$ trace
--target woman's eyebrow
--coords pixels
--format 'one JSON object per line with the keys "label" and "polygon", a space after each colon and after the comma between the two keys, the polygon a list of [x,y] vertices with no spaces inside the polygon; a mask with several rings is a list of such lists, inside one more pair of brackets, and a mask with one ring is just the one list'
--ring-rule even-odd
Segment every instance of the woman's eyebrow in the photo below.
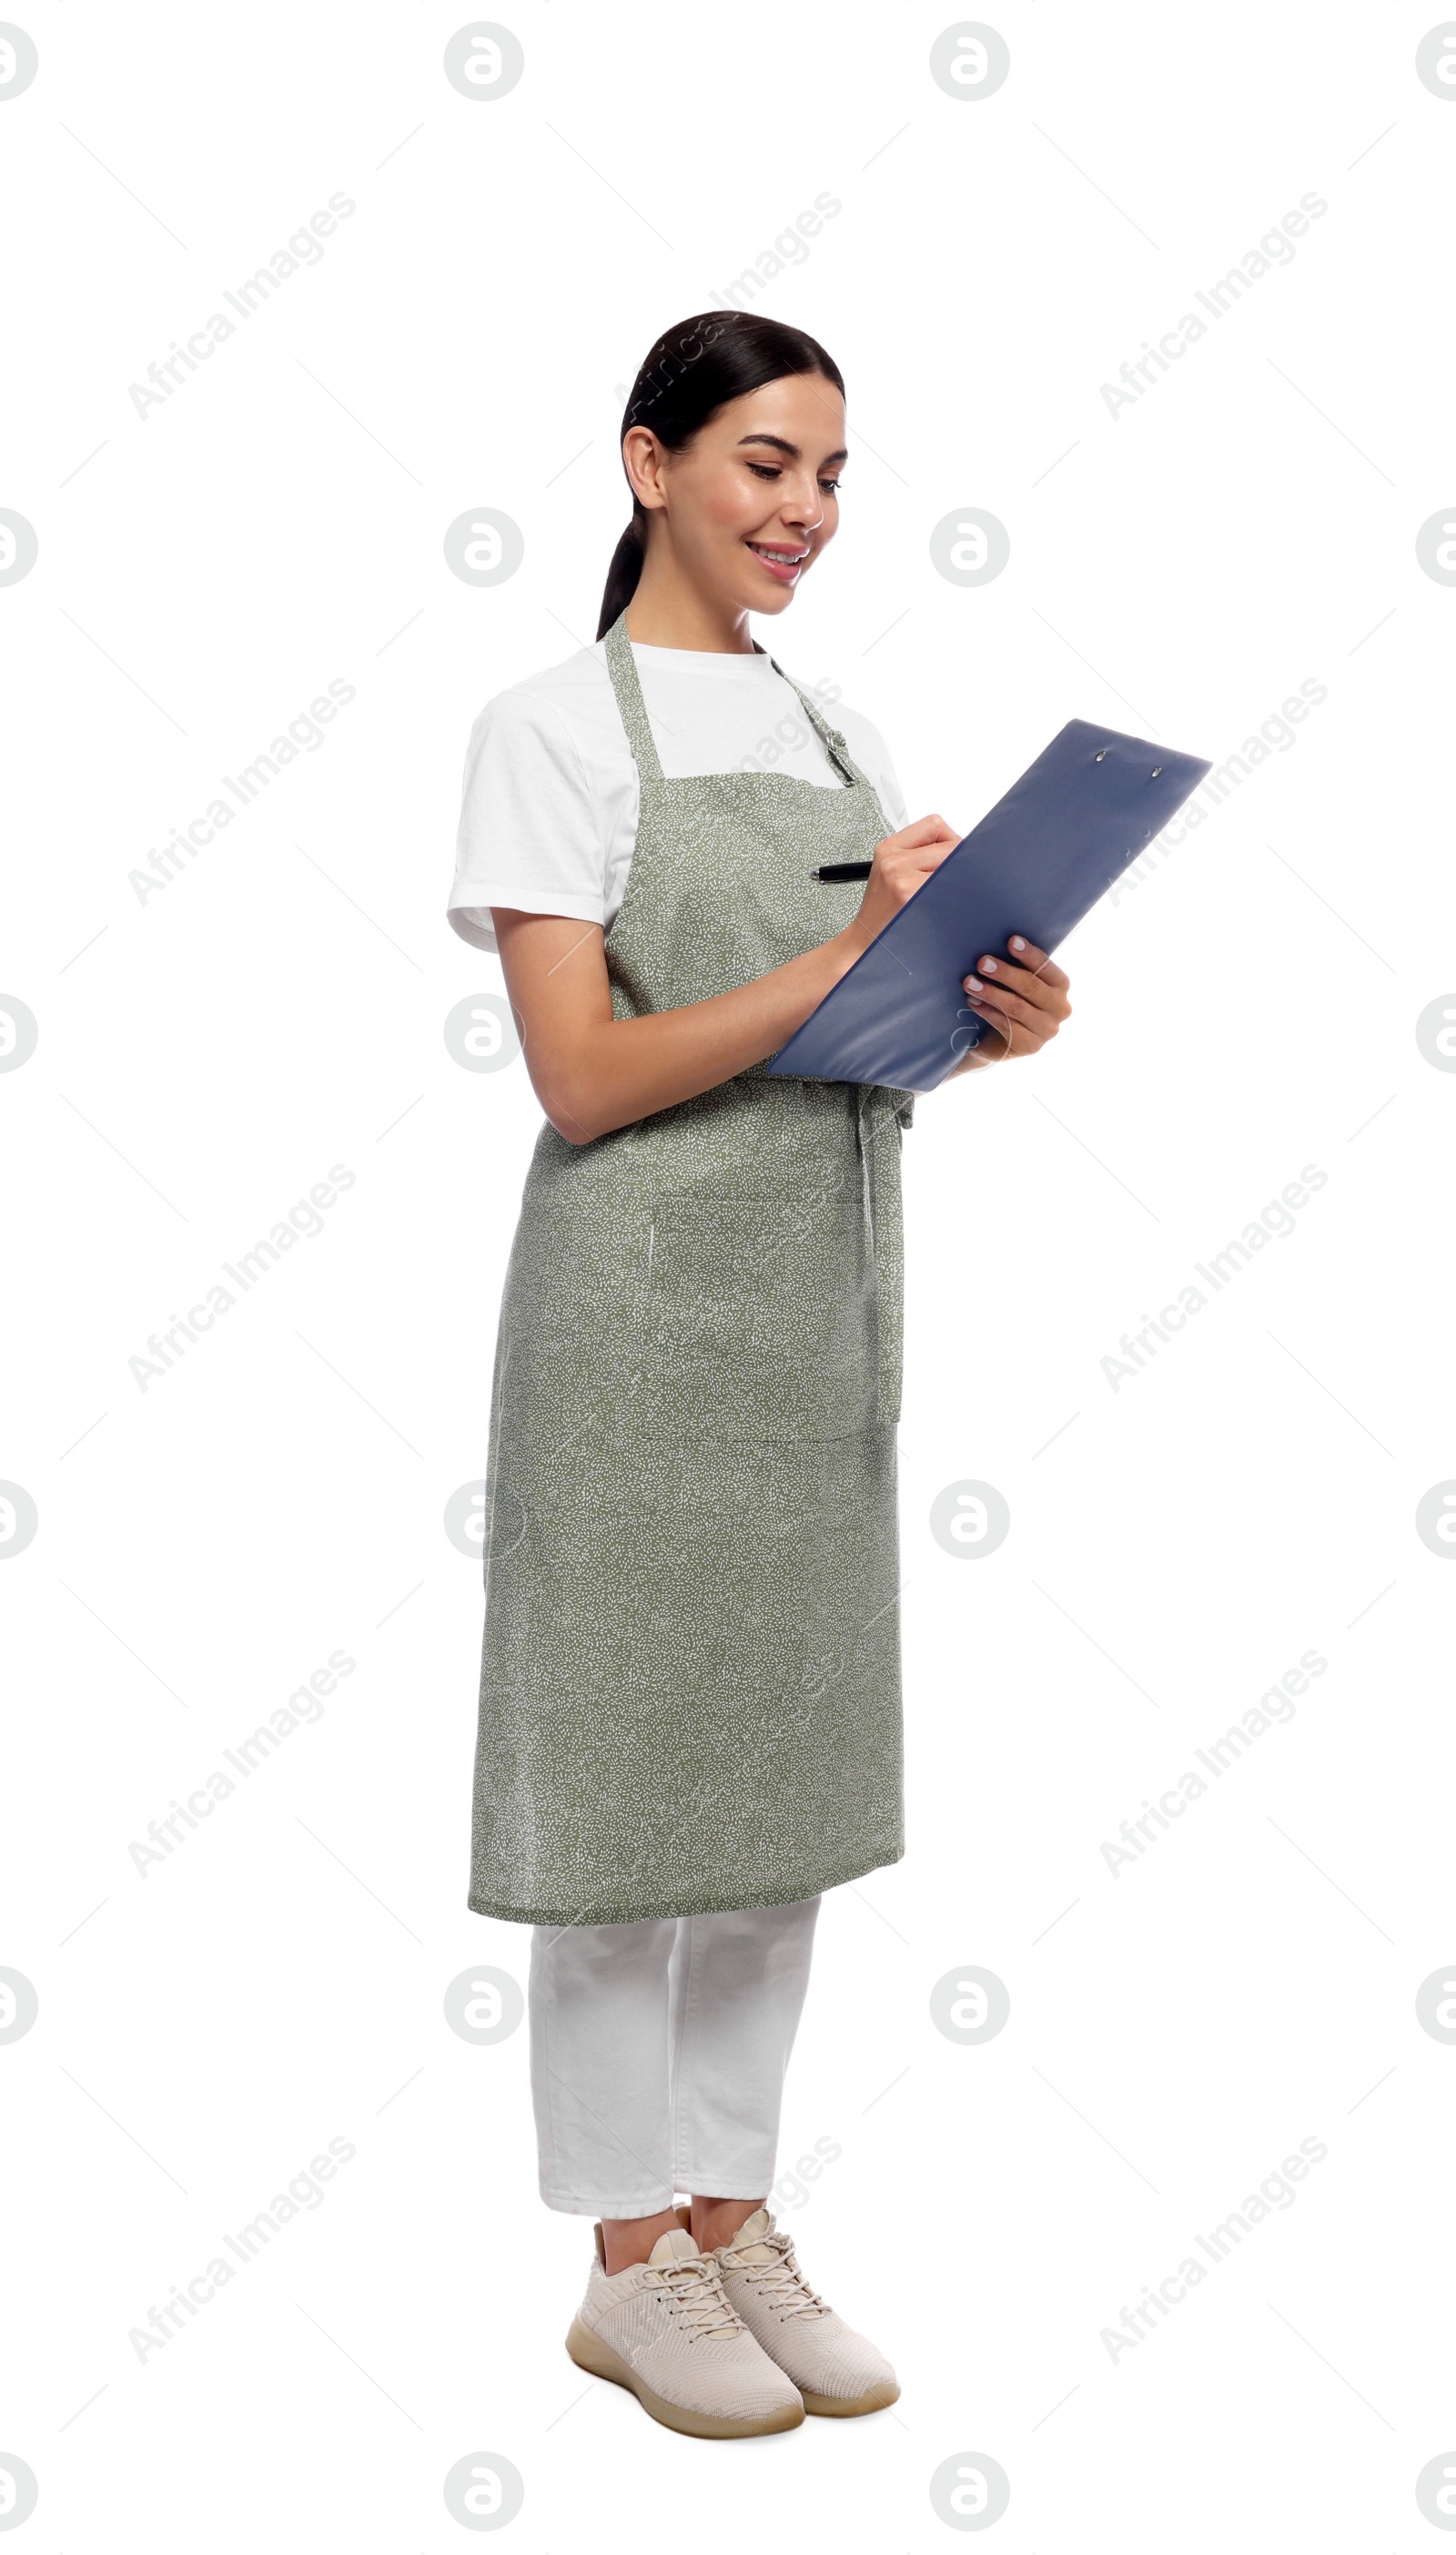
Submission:
{"label": "woman's eyebrow", "polygon": [[[741,438],[739,448],[748,443],[757,443],[770,445],[796,460],[801,457],[801,448],[785,438],[771,433],[753,433]],[[847,448],[842,447],[825,456],[823,466],[848,459]]]}

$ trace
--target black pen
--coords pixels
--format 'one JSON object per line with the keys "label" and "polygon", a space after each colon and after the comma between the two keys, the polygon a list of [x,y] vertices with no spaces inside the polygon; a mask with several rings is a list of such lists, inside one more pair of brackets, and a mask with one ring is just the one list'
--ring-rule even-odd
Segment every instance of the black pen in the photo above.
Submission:
{"label": "black pen", "polygon": [[820,865],[810,871],[810,876],[823,882],[831,883],[864,881],[870,877],[873,864],[868,861]]}

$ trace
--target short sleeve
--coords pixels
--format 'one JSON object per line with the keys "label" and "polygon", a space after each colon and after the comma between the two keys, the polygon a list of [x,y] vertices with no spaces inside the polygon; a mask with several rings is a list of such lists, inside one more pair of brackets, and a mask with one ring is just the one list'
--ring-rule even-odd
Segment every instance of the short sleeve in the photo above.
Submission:
{"label": "short sleeve", "polygon": [[473,946],[496,950],[490,908],[505,907],[605,924],[607,848],[603,823],[583,760],[558,707],[543,694],[519,685],[490,700],[472,728],[466,754],[454,879],[446,910],[451,926]]}

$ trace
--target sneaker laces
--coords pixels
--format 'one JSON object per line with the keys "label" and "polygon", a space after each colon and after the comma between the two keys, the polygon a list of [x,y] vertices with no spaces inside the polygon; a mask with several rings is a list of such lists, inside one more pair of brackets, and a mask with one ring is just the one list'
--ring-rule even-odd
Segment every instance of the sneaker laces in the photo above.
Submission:
{"label": "sneaker laces", "polygon": [[[795,2259],[791,2235],[786,2230],[776,2229],[740,2250],[731,2245],[720,2250],[724,2257],[752,2283],[772,2309],[781,2314],[820,2315],[830,2313],[827,2303],[809,2287]],[[747,2258],[762,2249],[767,2249],[773,2257],[766,2263]]]}
{"label": "sneaker laces", "polygon": [[715,2259],[698,2253],[648,2266],[649,2282],[665,2291],[671,2310],[687,2330],[689,2342],[714,2333],[741,2330],[741,2321],[726,2295]]}

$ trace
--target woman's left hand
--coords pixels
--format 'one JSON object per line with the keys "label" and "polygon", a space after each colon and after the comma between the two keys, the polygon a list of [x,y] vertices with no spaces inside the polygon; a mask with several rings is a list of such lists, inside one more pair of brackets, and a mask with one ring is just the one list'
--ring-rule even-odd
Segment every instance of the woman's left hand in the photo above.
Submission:
{"label": "woman's left hand", "polygon": [[984,956],[978,963],[978,973],[962,979],[968,1008],[987,1025],[990,1034],[967,1053],[948,1077],[1014,1057],[1035,1053],[1044,1046],[1070,1013],[1067,975],[1044,953],[1018,934],[1009,940],[1009,957]]}

